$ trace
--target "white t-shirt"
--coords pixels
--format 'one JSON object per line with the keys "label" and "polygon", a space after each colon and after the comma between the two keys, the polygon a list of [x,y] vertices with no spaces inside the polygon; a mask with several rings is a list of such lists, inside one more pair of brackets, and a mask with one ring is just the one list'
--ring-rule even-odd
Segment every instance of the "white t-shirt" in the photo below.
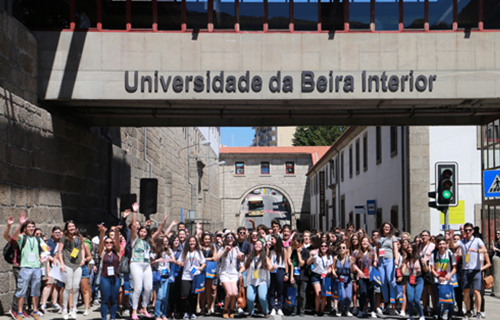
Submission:
{"label": "white t-shirt", "polygon": [[[202,253],[198,251],[188,251],[186,255],[185,259],[183,259],[182,253],[179,259],[179,261],[184,263],[184,267],[182,276],[182,280],[192,281],[195,275],[202,273],[198,269],[201,265],[205,263],[205,259]],[[193,270],[194,267],[197,270]]]}
{"label": "white t-shirt", "polygon": [[[158,271],[167,270],[170,272],[170,262],[164,262],[166,263],[160,262],[162,263],[158,263]],[[166,260],[164,261],[168,261],[171,259],[175,259],[175,256],[171,250],[170,249],[170,254],[168,254],[165,252],[162,253],[162,258]]]}
{"label": "white t-shirt", "polygon": [[[453,266],[456,266],[456,260],[454,254],[450,250],[446,250],[445,254],[443,255],[440,254],[439,251],[435,252],[431,257],[429,264],[431,266],[435,266],[436,271],[441,277],[445,277],[447,275],[451,273]],[[451,281],[445,281],[440,283],[446,285],[451,284]],[[434,276],[434,282],[440,284],[439,279]]]}
{"label": "white t-shirt", "polygon": [[[274,250],[272,250],[270,256],[271,261],[273,266],[275,266],[278,268],[285,268],[285,258],[284,258],[280,260],[276,254],[275,254]],[[285,257],[285,254],[284,255]]]}
{"label": "white t-shirt", "polygon": [[221,261],[220,273],[222,274],[223,273],[229,275],[238,275],[239,269],[238,255],[240,252],[238,247],[236,246],[231,249],[227,254],[228,255],[223,254]]}
{"label": "white t-shirt", "polygon": [[469,249],[474,249],[478,251],[481,246],[484,246],[484,242],[480,239],[473,236],[469,242],[466,238],[458,242],[460,249],[462,253],[463,269],[466,270],[480,270],[482,266],[480,259],[480,255],[478,252],[470,252]]}
{"label": "white t-shirt", "polygon": [[[254,262],[250,263],[250,266],[246,273],[247,279],[247,285],[258,286],[263,283],[267,283],[269,286],[270,282],[270,270],[261,268],[261,263],[256,261],[256,259],[255,258]],[[257,278],[255,272],[256,268],[258,271],[258,276]]]}
{"label": "white t-shirt", "polygon": [[320,256],[318,253],[314,258],[314,266],[312,270],[314,273],[319,274],[327,273],[330,266],[333,265],[333,257],[328,255]]}

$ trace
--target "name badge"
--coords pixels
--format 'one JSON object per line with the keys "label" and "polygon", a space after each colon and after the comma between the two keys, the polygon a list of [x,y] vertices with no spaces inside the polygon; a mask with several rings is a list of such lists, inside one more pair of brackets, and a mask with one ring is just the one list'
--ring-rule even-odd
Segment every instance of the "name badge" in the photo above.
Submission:
{"label": "name badge", "polygon": [[321,278],[326,278],[327,274],[326,273],[322,273],[321,276]]}
{"label": "name badge", "polygon": [[160,270],[162,275],[167,275],[168,273],[168,269],[164,268],[163,268],[161,269]]}
{"label": "name badge", "polygon": [[345,282],[345,277],[343,276],[340,277],[340,282],[343,283]]}
{"label": "name badge", "polygon": [[35,257],[36,259],[35,253],[31,252],[30,252],[28,256],[28,262],[35,262]]}
{"label": "name badge", "polygon": [[465,261],[466,263],[470,262],[470,255],[468,252],[465,257]]}
{"label": "name badge", "polygon": [[197,269],[196,267],[192,267],[190,271],[193,275],[196,273]]}
{"label": "name badge", "polygon": [[385,249],[381,248],[380,250],[379,248],[379,257],[383,257],[385,254]]}
{"label": "name badge", "polygon": [[295,267],[294,270],[294,275],[300,275],[300,267]]}
{"label": "name badge", "polygon": [[46,271],[45,267],[42,267],[41,270],[42,276],[45,276],[46,275]]}
{"label": "name badge", "polygon": [[396,269],[396,273],[397,277],[402,277],[401,271],[398,267],[398,269]]}
{"label": "name badge", "polygon": [[259,277],[259,270],[254,270],[253,273],[253,277],[254,279],[258,279]]}
{"label": "name badge", "polygon": [[270,273],[277,273],[277,269],[278,269],[276,265],[273,265],[273,267],[277,268],[273,271]]}
{"label": "name badge", "polygon": [[439,276],[444,278],[445,276],[446,278],[447,272],[445,271],[440,271],[439,274]]}
{"label": "name badge", "polygon": [[369,276],[369,269],[368,268],[364,268],[363,273],[364,271],[364,276],[368,278]]}
{"label": "name badge", "polygon": [[150,254],[149,250],[145,251],[144,252],[144,258],[147,260],[151,259],[150,258]]}
{"label": "name badge", "polygon": [[410,275],[409,280],[411,285],[415,285],[416,281],[416,276],[414,275]]}
{"label": "name badge", "polygon": [[73,258],[77,258],[80,250],[76,248],[74,248],[71,253],[71,257]]}
{"label": "name badge", "polygon": [[115,275],[115,271],[113,266],[108,266],[107,269],[107,275],[109,276],[113,276]]}

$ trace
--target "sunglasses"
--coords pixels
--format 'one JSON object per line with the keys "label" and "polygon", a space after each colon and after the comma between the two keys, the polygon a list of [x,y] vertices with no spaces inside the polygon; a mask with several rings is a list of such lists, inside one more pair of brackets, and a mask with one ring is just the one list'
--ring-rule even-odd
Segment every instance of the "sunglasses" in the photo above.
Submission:
{"label": "sunglasses", "polygon": [[321,245],[322,248],[328,248],[328,246],[326,245]]}
{"label": "sunglasses", "polygon": [[105,244],[113,244],[113,241],[105,241]]}
{"label": "sunglasses", "polygon": [[259,235],[257,234],[252,234],[251,236],[253,237],[257,237]]}
{"label": "sunglasses", "polygon": [[238,233],[241,234],[243,235],[247,233],[243,231]]}
{"label": "sunglasses", "polygon": [[344,249],[345,251],[346,247],[340,247],[340,249]]}
{"label": "sunglasses", "polygon": [[463,231],[467,232],[471,232],[474,230],[472,229],[466,229]]}
{"label": "sunglasses", "polygon": [[222,237],[222,234],[216,234],[216,237]]}
{"label": "sunglasses", "polygon": [[228,240],[232,240],[235,238],[231,236],[230,236],[225,238]]}

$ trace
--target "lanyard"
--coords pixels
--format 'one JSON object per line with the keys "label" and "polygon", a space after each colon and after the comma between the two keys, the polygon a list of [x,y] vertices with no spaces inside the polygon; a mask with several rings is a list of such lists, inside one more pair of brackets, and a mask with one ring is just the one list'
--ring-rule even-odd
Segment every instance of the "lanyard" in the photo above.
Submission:
{"label": "lanyard", "polygon": [[258,261],[257,257],[254,257],[254,270],[257,270],[257,259]]}
{"label": "lanyard", "polygon": [[33,237],[27,237],[27,242],[28,242],[30,246],[30,249],[33,253],[35,244],[34,240],[33,242],[31,241]]}
{"label": "lanyard", "polygon": [[[416,259],[413,263],[413,266],[410,265],[411,261],[411,259],[409,263],[410,269],[410,275],[414,275],[414,274],[415,265],[417,261]],[[420,265],[420,262],[419,263]]]}
{"label": "lanyard", "polygon": [[471,243],[468,248],[464,245],[464,246],[466,250],[466,253],[467,255],[469,250],[473,244],[475,240],[475,237],[473,237],[473,241],[472,239]]}
{"label": "lanyard", "polygon": [[[387,238],[386,236],[384,241],[381,241],[380,247],[383,247],[383,244],[387,241],[388,237]],[[381,239],[383,238],[382,236]]]}
{"label": "lanyard", "polygon": [[108,254],[109,265],[112,265],[113,259],[113,254],[111,251],[111,254]]}
{"label": "lanyard", "polygon": [[427,250],[431,243],[430,240],[426,247],[422,250],[422,256],[425,256]]}
{"label": "lanyard", "polygon": [[[325,260],[323,258],[326,256],[322,256],[321,259],[325,272],[327,271],[327,268]],[[328,256],[327,259],[328,261]]]}
{"label": "lanyard", "polygon": [[232,248],[228,254],[229,264],[232,265],[232,262],[234,257],[233,253],[233,249]]}

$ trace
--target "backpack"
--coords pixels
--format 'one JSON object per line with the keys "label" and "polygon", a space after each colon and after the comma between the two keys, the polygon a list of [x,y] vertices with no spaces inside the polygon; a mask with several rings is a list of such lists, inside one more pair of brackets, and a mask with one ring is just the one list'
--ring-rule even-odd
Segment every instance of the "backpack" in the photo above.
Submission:
{"label": "backpack", "polygon": [[[28,241],[24,241],[20,249],[18,245],[19,244],[12,245],[10,240],[4,247],[3,250],[3,255],[6,262],[13,265],[14,257],[21,257],[21,254],[22,250],[27,242]],[[40,239],[39,237],[35,237],[37,241],[38,249],[40,245]],[[18,264],[20,264],[20,261],[18,261]]]}

